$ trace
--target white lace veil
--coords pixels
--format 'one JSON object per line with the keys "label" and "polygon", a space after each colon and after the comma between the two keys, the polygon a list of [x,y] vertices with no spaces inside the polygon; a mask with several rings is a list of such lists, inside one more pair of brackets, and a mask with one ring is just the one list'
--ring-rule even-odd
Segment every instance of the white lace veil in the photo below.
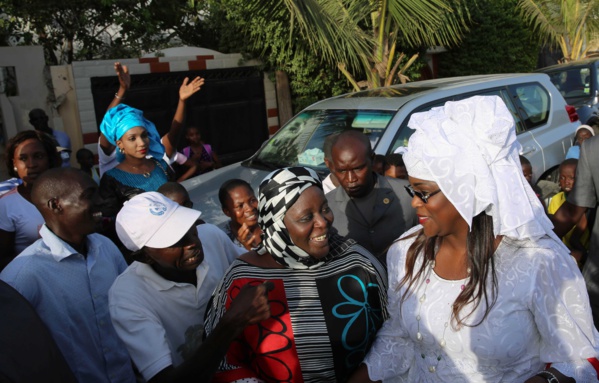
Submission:
{"label": "white lace veil", "polygon": [[409,176],[436,182],[444,194],[471,227],[473,217],[482,212],[492,216],[495,236],[500,235],[521,239],[528,238],[535,239],[548,235],[564,246],[553,232],[553,226],[548,218],[540,201],[524,177],[519,159],[520,145],[516,138],[514,119],[502,99],[497,96],[476,96],[460,101],[448,102],[442,107],[434,108],[427,112],[413,114],[407,126],[415,130],[409,141],[408,150],[403,157]]}

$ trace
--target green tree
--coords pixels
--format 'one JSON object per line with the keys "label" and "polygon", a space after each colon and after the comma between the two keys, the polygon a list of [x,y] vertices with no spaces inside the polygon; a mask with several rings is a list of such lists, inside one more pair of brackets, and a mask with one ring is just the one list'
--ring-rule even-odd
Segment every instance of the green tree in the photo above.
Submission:
{"label": "green tree", "polygon": [[[398,82],[403,78],[395,75],[410,61],[399,51],[434,45],[453,45],[457,43],[464,29],[464,23],[467,18],[467,8],[462,0],[352,0],[344,1],[334,0],[222,0],[221,3],[229,20],[236,20],[242,36],[246,36],[255,50],[262,52],[261,57],[271,53],[276,55],[278,64],[283,64],[288,59],[296,56],[317,57],[324,67],[341,69],[355,89],[365,87],[371,88]],[[358,78],[363,78],[364,82],[357,82]]]}
{"label": "green tree", "polygon": [[[289,25],[286,19],[266,19],[258,15],[252,15],[250,11],[243,7],[243,1],[224,0],[211,3],[207,12],[210,16],[202,21],[203,35],[185,36],[185,44],[196,45],[217,50],[223,53],[242,53],[246,60],[259,58],[264,70],[271,73],[280,70],[287,73],[291,90],[294,113],[298,112],[307,106],[319,100],[350,91],[351,87],[346,78],[339,72],[323,63],[319,53],[307,49],[300,43],[301,48],[289,49]],[[269,40],[270,44],[257,44],[249,43],[252,39]]]}
{"label": "green tree", "polygon": [[535,69],[540,47],[537,38],[533,32],[524,22],[517,7],[518,0],[478,0],[476,6],[471,8],[471,22],[469,30],[458,47],[449,50],[439,55],[439,76],[444,77],[496,73],[529,72]]}
{"label": "green tree", "polygon": [[5,45],[10,38],[24,45],[36,44],[44,46],[47,64],[71,63],[74,59],[107,59],[139,56],[142,51],[153,50],[166,46],[177,34],[197,33],[199,5],[192,7],[188,2],[175,2],[168,0],[26,0],[0,0],[0,15],[4,15],[0,23],[0,31]]}
{"label": "green tree", "polygon": [[110,25],[110,17],[113,11],[110,3],[87,0],[48,0],[44,1],[34,0],[1,0],[0,5],[2,13],[9,16],[12,21],[10,35],[22,45],[38,44],[43,46],[48,64],[55,64],[72,61],[76,50],[76,41],[87,47],[97,46],[101,43],[100,36]]}
{"label": "green tree", "polygon": [[576,60],[585,57],[588,50],[592,45],[596,46],[599,40],[599,1],[595,0],[520,0],[519,5],[524,16],[527,20],[540,34],[544,42],[557,46],[561,49],[564,61]]}

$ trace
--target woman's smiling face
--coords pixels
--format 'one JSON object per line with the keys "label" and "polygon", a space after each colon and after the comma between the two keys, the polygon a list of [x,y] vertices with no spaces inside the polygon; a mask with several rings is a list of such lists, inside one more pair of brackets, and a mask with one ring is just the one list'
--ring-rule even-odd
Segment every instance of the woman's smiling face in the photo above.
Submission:
{"label": "woman's smiling face", "polygon": [[315,186],[311,186],[302,193],[298,199],[287,211],[283,221],[293,243],[314,258],[320,259],[328,255],[329,251],[329,232],[334,219],[333,214],[329,208],[323,190]]}
{"label": "woman's smiling face", "polygon": [[244,223],[251,228],[256,226],[258,221],[258,201],[254,194],[253,190],[244,185],[240,185],[229,191],[228,196],[223,209],[223,212],[241,227]]}

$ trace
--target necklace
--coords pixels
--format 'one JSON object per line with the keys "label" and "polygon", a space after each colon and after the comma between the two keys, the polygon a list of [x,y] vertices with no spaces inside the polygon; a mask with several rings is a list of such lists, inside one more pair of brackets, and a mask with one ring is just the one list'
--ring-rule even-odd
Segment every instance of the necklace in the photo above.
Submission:
{"label": "necklace", "polygon": [[[167,171],[164,168],[161,163],[153,158],[150,159],[154,162],[155,162],[155,165],[159,167],[161,169],[165,176],[168,181],[169,178]],[[146,178],[149,178],[151,175],[151,171],[147,172],[140,173]],[[134,165],[129,165],[129,166],[137,171],[139,170],[139,167]]]}
{"label": "necklace", "polygon": [[[424,338],[420,330],[421,314],[423,304],[426,300],[426,294],[428,286],[431,282],[430,278],[435,269],[435,261],[433,260],[430,268],[426,275],[425,286],[422,295],[418,298],[419,304],[418,312],[416,316],[417,328],[416,338],[418,342],[422,342]],[[443,355],[446,344],[445,335],[451,319],[451,315],[452,311],[450,309],[450,314],[449,319],[444,322],[442,335],[440,341],[438,342],[439,348],[438,353],[434,357],[434,364],[428,365],[428,370],[431,374],[436,372]],[[427,356],[422,352],[420,356],[424,361]],[[468,267],[467,271],[468,279],[472,270]],[[462,283],[459,289],[464,290],[466,284]]]}
{"label": "necklace", "polygon": [[[130,164],[129,165],[130,167],[136,171],[140,171],[140,170],[139,166],[134,165]],[[141,174],[145,177],[145,178],[149,178],[151,174],[151,172],[142,172]],[[140,174],[140,173],[136,173],[139,174]]]}

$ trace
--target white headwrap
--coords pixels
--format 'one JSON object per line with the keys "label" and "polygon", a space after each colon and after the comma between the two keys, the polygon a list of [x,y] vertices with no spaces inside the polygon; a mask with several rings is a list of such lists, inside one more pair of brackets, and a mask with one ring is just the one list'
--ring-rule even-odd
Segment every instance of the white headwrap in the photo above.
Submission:
{"label": "white headwrap", "polygon": [[520,145],[516,138],[514,119],[502,99],[497,96],[476,96],[456,102],[448,102],[442,107],[434,108],[427,112],[413,114],[408,124],[416,132],[409,138],[408,150],[403,156],[408,173],[412,177],[436,182],[444,194],[471,228],[473,217],[484,211],[493,218],[494,236],[501,235],[520,239],[529,238],[536,239],[544,235],[549,235],[561,244],[553,232],[553,226],[544,211],[542,204],[523,175],[519,159]]}

